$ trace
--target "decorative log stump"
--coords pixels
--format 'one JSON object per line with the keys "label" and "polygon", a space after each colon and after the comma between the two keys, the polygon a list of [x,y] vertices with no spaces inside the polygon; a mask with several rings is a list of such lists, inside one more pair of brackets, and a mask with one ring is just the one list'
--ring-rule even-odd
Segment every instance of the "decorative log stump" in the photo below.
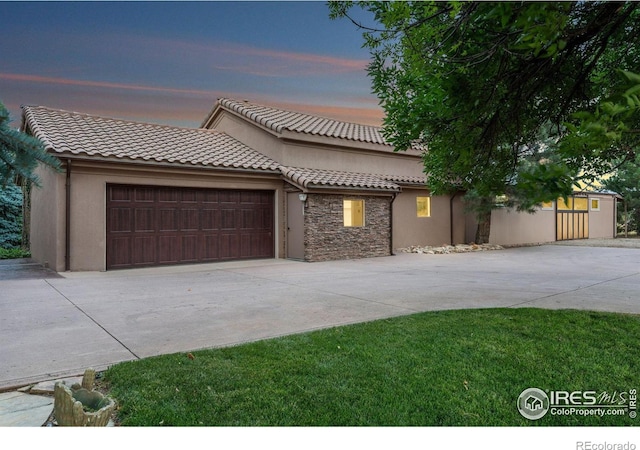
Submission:
{"label": "decorative log stump", "polygon": [[105,397],[99,392],[92,390],[95,373],[88,370],[83,379],[83,385],[90,385],[92,389],[88,389],[76,384],[70,388],[60,382],[56,383],[54,391],[54,416],[59,426],[106,426],[109,422],[112,413],[115,408],[115,403],[112,399]]}

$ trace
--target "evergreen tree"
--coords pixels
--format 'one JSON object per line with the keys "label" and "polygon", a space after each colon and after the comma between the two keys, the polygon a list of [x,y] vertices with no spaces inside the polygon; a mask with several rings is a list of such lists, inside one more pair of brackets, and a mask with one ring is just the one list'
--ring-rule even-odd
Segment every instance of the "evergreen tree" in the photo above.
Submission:
{"label": "evergreen tree", "polygon": [[59,160],[46,152],[43,144],[37,139],[9,126],[10,121],[9,112],[1,102],[0,105],[0,187],[21,180],[37,183],[40,182],[34,172],[39,162],[54,168],[60,168]]}

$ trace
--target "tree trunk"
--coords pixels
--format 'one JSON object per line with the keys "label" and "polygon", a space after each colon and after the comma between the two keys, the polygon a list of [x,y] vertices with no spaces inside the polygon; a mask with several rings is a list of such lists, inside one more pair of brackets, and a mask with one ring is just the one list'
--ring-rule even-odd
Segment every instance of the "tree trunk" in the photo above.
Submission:
{"label": "tree trunk", "polygon": [[491,211],[486,212],[485,211],[477,213],[478,224],[475,239],[475,244],[482,244],[489,243],[491,223]]}

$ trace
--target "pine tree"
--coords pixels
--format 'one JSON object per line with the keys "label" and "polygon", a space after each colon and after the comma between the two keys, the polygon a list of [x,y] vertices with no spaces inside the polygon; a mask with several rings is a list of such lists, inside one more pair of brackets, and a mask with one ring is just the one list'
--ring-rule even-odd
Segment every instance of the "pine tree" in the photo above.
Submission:
{"label": "pine tree", "polygon": [[37,176],[34,172],[38,164],[41,163],[57,169],[60,165],[59,160],[52,155],[48,154],[43,144],[36,138],[20,131],[9,126],[10,120],[9,112],[0,101],[0,187],[3,187],[10,183],[14,183],[21,179],[30,182],[38,184],[39,181]]}

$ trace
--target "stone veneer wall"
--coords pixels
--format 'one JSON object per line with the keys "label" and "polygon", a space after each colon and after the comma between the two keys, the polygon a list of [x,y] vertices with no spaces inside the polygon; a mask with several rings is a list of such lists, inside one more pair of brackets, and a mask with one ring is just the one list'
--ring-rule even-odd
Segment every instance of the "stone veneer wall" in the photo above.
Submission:
{"label": "stone veneer wall", "polygon": [[[375,196],[308,194],[304,220],[305,261],[319,261],[362,258],[367,257],[386,256],[390,255],[391,218],[391,197],[381,197]],[[365,225],[361,227],[345,227],[343,223],[343,202],[345,200],[364,200],[365,220]]]}

